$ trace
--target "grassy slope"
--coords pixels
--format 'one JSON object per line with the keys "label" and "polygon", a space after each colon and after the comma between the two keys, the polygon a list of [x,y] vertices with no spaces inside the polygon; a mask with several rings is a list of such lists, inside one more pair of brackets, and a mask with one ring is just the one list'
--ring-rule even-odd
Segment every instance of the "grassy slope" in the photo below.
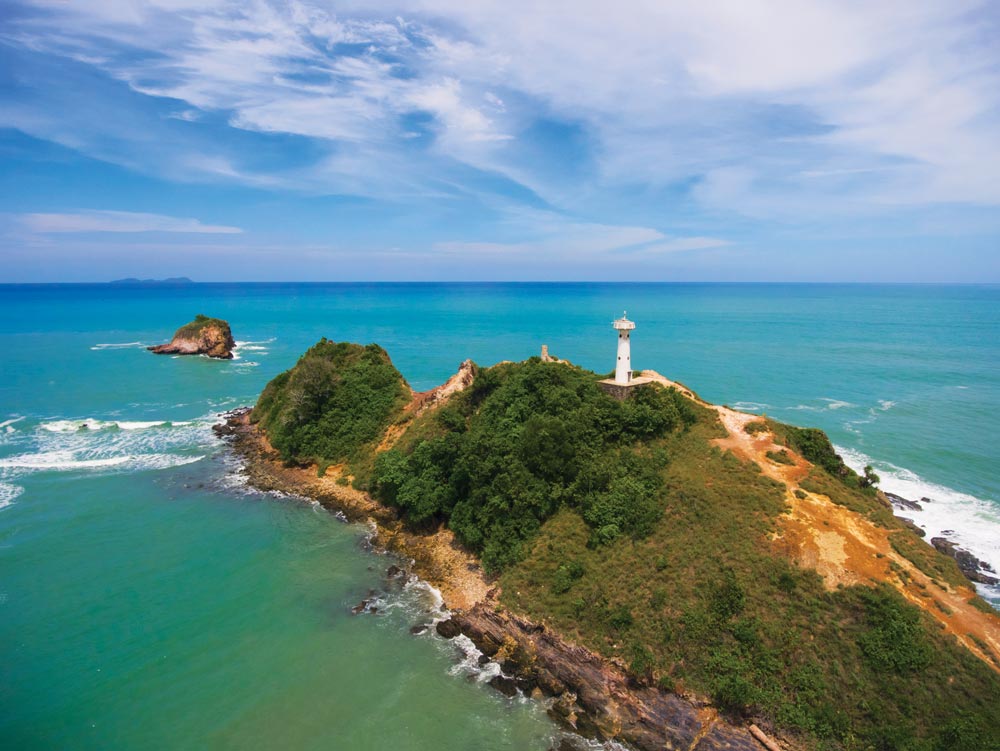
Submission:
{"label": "grassy slope", "polygon": [[[889,588],[851,587],[828,593],[816,572],[801,569],[771,550],[768,539],[784,506],[782,490],[750,465],[708,444],[719,432],[712,415],[704,413],[697,427],[661,441],[672,461],[663,471],[667,486],[662,519],[649,538],[602,547],[590,547],[585,526],[576,512],[564,510],[543,527],[528,558],[502,576],[504,601],[510,608],[547,621],[561,632],[606,655],[623,659],[640,679],[674,690],[690,689],[713,696],[717,704],[734,715],[748,714],[797,733],[809,747],[861,749],[983,749],[999,747],[989,728],[1000,728],[1000,679],[979,660],[941,634],[933,621]],[[816,480],[843,502],[880,506],[875,499],[814,468]],[[954,575],[954,566],[900,524],[899,534],[928,560]],[[570,568],[572,584],[564,586]]]}

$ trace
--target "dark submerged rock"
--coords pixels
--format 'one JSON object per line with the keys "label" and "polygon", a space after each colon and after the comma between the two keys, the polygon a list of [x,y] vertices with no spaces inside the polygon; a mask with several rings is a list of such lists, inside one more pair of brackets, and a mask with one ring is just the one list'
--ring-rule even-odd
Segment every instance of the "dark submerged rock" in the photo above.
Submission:
{"label": "dark submerged rock", "polygon": [[436,624],[436,630],[439,635],[446,639],[452,639],[463,632],[457,622],[453,619],[449,619],[447,620],[441,621]]}
{"label": "dark submerged rock", "polygon": [[[918,502],[910,500],[896,494],[885,491],[884,495],[894,507],[905,510],[922,510],[922,506]],[[924,501],[928,499],[920,499]]]}
{"label": "dark submerged rock", "polygon": [[488,685],[508,697],[512,697],[516,695],[518,691],[517,682],[512,678],[501,675],[496,675],[488,681]]}

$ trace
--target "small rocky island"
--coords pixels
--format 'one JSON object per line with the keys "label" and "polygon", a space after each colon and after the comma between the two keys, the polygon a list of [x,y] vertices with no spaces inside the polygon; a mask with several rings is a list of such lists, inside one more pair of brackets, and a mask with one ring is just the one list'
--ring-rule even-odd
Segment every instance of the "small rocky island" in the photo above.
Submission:
{"label": "small rocky island", "polygon": [[148,347],[154,354],[203,355],[218,359],[232,359],[236,344],[231,332],[229,324],[223,320],[198,314],[193,321],[178,329],[169,343]]}

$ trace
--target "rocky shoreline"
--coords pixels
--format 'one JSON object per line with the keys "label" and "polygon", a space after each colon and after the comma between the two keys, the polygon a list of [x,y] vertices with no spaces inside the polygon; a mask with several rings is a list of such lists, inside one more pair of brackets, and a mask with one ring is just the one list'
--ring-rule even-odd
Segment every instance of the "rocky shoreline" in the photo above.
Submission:
{"label": "rocky shoreline", "polygon": [[[440,590],[452,617],[437,624],[437,633],[444,638],[468,637],[484,655],[483,659],[498,662],[502,672],[489,681],[490,686],[510,697],[519,692],[546,703],[549,713],[560,725],[588,739],[614,740],[642,751],[681,749],[689,751],[756,751],[782,748],[757,727],[731,724],[706,702],[694,696],[682,696],[650,686],[595,653],[568,642],[542,624],[535,623],[507,611],[498,603],[496,588],[491,589],[473,556],[459,549],[447,529],[425,535],[406,530],[395,511],[337,479],[336,468],[325,478],[318,478],[315,468],[286,468],[251,421],[249,407],[224,414],[225,422],[213,428],[242,460],[248,484],[260,490],[284,492],[309,498],[353,521],[369,521],[375,524],[372,546],[411,559],[413,573]],[[573,748],[572,741],[561,742],[559,749]],[[366,611],[362,602],[358,612]]]}
{"label": "rocky shoreline", "polygon": [[[941,553],[955,560],[960,570],[966,578],[975,583],[993,586],[1000,584],[1000,578],[994,575],[998,573],[987,563],[981,560],[970,552],[960,547],[946,536],[954,533],[947,530],[940,536],[931,538],[930,544]],[[890,492],[883,493],[896,512],[917,511],[922,510],[922,504],[932,503],[932,499],[925,497],[916,502]],[[906,517],[899,516],[906,522],[923,538],[926,533]]]}

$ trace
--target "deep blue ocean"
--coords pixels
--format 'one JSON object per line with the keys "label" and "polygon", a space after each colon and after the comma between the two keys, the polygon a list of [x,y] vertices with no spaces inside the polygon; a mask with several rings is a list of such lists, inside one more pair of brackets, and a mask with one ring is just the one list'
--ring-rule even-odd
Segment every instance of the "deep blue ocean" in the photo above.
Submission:
{"label": "deep blue ocean", "polygon": [[[439,616],[434,593],[419,585],[388,594],[380,615],[352,616],[349,607],[383,582],[387,560],[364,549],[365,530],[301,501],[253,492],[242,484],[233,461],[209,430],[218,412],[253,402],[263,386],[321,337],[383,345],[415,390],[429,389],[445,380],[466,357],[484,365],[534,356],[545,343],[552,354],[602,373],[614,368],[616,338],[610,322],[624,311],[638,324],[631,339],[633,368],[651,368],[696,390],[703,398],[799,425],[823,427],[854,468],[874,464],[884,489],[927,502],[911,516],[932,535],[948,529],[951,537],[1000,570],[1000,447],[996,406],[1000,401],[1000,286],[737,284],[201,284],[184,286],[0,285],[0,747],[24,749],[252,748],[353,749],[547,749],[557,732],[535,704],[494,694],[457,646],[409,629]],[[227,319],[240,345],[234,361],[154,356],[143,347],[162,342],[198,312]],[[1000,592],[982,592],[998,604]]]}

